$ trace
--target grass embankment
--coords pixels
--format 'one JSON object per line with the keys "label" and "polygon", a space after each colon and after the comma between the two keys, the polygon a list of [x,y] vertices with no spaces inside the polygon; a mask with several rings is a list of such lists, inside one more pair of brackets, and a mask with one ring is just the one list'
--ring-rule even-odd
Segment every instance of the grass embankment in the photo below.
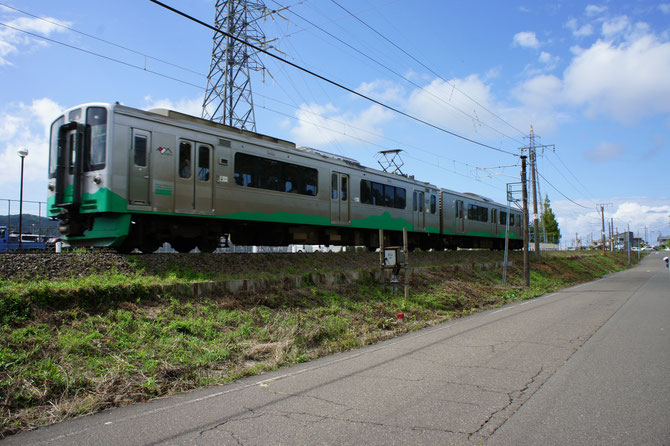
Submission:
{"label": "grass embankment", "polygon": [[[122,274],[110,272],[65,281],[0,281],[0,437],[67,418],[213,384],[217,384],[353,348],[512,301],[530,298],[626,268],[627,257],[622,254],[544,254],[542,263],[532,264],[531,289],[522,289],[520,262],[508,272],[508,286],[502,287],[500,268],[456,271],[446,266],[427,268],[412,277],[410,298],[405,300],[401,289],[396,298],[390,289],[371,280],[327,289],[311,286],[290,290],[276,288],[263,293],[230,295],[196,300],[160,295],[160,285],[194,275],[193,269],[156,275],[143,270]],[[397,321],[396,312],[405,312],[404,322]]]}

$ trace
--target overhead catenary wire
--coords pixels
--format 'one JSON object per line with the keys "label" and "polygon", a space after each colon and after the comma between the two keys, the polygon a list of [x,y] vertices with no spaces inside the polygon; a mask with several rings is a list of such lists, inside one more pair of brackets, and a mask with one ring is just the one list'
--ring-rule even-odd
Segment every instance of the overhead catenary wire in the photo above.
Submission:
{"label": "overhead catenary wire", "polygon": [[456,133],[412,115],[361,93],[353,89],[294,63],[259,47],[234,36],[211,25],[157,0],[148,0],[151,2],[185,18],[210,29],[216,32],[221,33],[230,38],[268,56],[286,64],[298,70],[310,75],[368,101],[378,105],[393,112],[439,131],[488,149],[514,156],[519,156],[518,154],[492,146]]}
{"label": "overhead catenary wire", "polygon": [[551,183],[543,176],[538,172],[538,174],[544,181],[561,195],[569,201],[576,205],[581,207],[585,209],[590,209],[590,207],[584,206],[576,202],[570,198],[568,197]]}
{"label": "overhead catenary wire", "polygon": [[[151,70],[114,58],[88,50],[37,34],[0,22],[0,25],[31,36],[97,57],[129,67],[197,88],[204,91],[206,89],[200,85],[195,84]],[[472,165],[444,157],[421,148],[397,141],[355,126],[323,116],[306,109],[277,100],[268,96],[256,93],[259,96],[296,109],[300,109],[308,113],[316,115],[325,120],[335,122],[372,135],[383,138],[446,160],[453,163],[462,164],[470,168],[477,168]],[[335,133],[340,133],[348,137],[386,150],[391,148],[358,137],[340,132],[337,130],[319,125],[278,111],[267,107],[260,107],[267,110],[329,131]],[[439,165],[435,167],[481,182],[481,180],[463,174],[456,171],[444,168]],[[413,159],[419,159],[409,156]]]}
{"label": "overhead catenary wire", "polygon": [[104,43],[110,45],[159,62],[183,70],[206,78],[207,76],[191,69],[147,54],[127,47],[95,36],[51,20],[41,17],[6,4],[1,2],[0,1],[0,6],[2,6],[15,11],[34,18],[84,36]]}
{"label": "overhead catenary wire", "polygon": [[[308,19],[294,11],[289,10],[290,13],[296,16],[332,38],[369,60],[418,89],[422,91],[440,102],[450,107],[476,122],[477,122],[504,137],[520,142],[514,138],[506,134],[473,116],[464,111],[418,84],[390,67],[367,54]],[[282,8],[285,7],[276,0],[271,0]]]}
{"label": "overhead catenary wire", "polygon": [[371,26],[370,24],[364,21],[343,6],[335,0],[330,0],[332,2],[369,29],[420,65],[438,78],[442,80],[458,91],[477,105],[491,114],[507,125],[521,134],[525,136],[525,133],[495,113],[484,106],[461,90],[456,87],[456,85],[446,80],[432,69],[422,62],[409,52],[405,50]]}
{"label": "overhead catenary wire", "polygon": [[53,39],[34,33],[0,22],[1,25],[19,32],[63,46],[101,58],[114,62],[146,72],[171,80],[198,88],[202,88],[201,86],[170,76],[136,65],[114,58],[107,56],[88,50]]}

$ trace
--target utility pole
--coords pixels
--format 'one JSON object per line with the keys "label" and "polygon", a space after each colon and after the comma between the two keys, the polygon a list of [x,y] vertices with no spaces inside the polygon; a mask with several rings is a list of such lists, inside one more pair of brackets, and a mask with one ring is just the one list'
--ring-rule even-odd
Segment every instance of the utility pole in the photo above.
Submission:
{"label": "utility pole", "polygon": [[533,205],[533,220],[535,260],[539,262],[540,258],[540,247],[539,224],[537,198],[536,175],[536,164],[535,141],[534,131],[532,125],[530,127],[530,144],[529,151],[531,175],[531,181]]}
{"label": "utility pole", "polygon": [[526,163],[526,156],[521,156],[522,168],[521,173],[522,191],[523,213],[523,238],[524,242],[523,253],[524,269],[523,273],[524,277],[524,283],[525,287],[530,287],[530,276],[529,257],[528,250],[529,246],[528,221],[528,201],[527,186]]}
{"label": "utility pole", "polygon": [[596,204],[598,205],[596,206],[600,208],[602,227],[601,231],[602,253],[604,256],[605,252],[605,227],[604,212],[604,208],[611,205],[611,203],[606,203],[604,204]]}

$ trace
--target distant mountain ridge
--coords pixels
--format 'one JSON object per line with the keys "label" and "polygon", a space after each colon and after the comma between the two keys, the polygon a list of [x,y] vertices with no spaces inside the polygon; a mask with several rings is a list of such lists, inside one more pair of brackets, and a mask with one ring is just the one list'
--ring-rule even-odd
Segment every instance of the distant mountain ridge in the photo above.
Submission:
{"label": "distant mountain ridge", "polygon": [[[22,232],[25,234],[38,234],[52,236],[58,236],[58,221],[52,220],[46,217],[41,217],[31,214],[23,214],[22,219]],[[19,214],[13,214],[8,216],[9,215],[0,216],[0,226],[8,226],[12,232],[18,232],[19,226]]]}

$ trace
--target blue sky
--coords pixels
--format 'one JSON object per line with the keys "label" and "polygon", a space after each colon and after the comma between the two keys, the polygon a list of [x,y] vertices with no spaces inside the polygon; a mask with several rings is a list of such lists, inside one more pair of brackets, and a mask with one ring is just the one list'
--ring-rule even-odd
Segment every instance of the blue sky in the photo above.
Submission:
{"label": "blue sky", "polygon": [[[555,145],[539,156],[540,192],[550,198],[567,245],[578,233],[582,239],[600,236],[600,219],[596,204],[608,203],[605,213],[620,231],[629,226],[650,239],[670,232],[670,3],[643,1],[564,2],[434,1],[408,2],[397,0],[308,0],[291,2],[267,0],[268,9],[287,8],[260,21],[274,53],[389,105],[449,131],[507,152],[517,153],[527,144],[531,124],[540,144]],[[44,202],[46,193],[47,128],[63,109],[85,102],[117,102],[143,109],[163,107],[200,115],[211,55],[212,32],[146,0],[94,1],[0,0],[0,35],[0,198],[18,198],[19,168],[18,147],[27,147],[24,199]],[[519,158],[474,144],[405,118],[271,59],[261,56],[267,71],[252,74],[257,131],[359,160],[362,164],[376,168],[379,150],[403,149],[404,172],[448,189],[477,193],[504,202],[506,183],[519,181]],[[209,23],[213,22],[214,0],[171,1],[167,3]],[[126,48],[117,46],[68,30],[64,26]],[[57,41],[61,44],[35,37],[25,31]]]}

